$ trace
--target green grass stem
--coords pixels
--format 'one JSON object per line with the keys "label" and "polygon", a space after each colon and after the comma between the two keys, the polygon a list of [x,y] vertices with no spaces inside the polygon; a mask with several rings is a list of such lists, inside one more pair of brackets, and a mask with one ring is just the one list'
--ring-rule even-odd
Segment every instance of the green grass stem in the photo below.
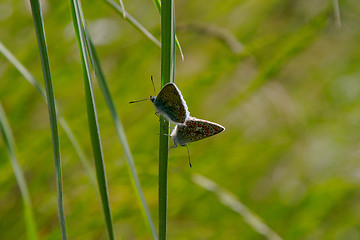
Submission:
{"label": "green grass stem", "polygon": [[[125,11],[126,15],[125,20],[127,21],[138,30],[142,33],[150,40],[159,47],[160,47],[160,42],[144,27],[133,17],[128,13],[126,12]],[[124,18],[123,10],[117,3],[112,0],[102,0],[104,1],[117,12]]]}
{"label": "green grass stem", "polygon": [[[174,82],[175,62],[175,31],[174,8],[174,0],[164,1],[161,11],[161,86],[163,86],[169,82]],[[162,240],[166,239],[167,219],[167,186],[168,164],[169,126],[169,122],[161,116],[160,119],[159,153],[159,239]]]}
{"label": "green grass stem", "polygon": [[123,18],[126,18],[126,12],[123,1],[121,0],[119,0],[119,3],[122,10],[123,16]]}
{"label": "green grass stem", "polygon": [[334,14],[335,18],[336,26],[340,28],[342,24],[341,23],[341,17],[339,4],[338,0],[332,0]]}
{"label": "green grass stem", "polygon": [[[177,37],[175,33],[175,37],[176,45],[180,53],[182,59],[184,62],[184,56],[181,46]],[[159,13],[161,13],[161,4],[160,0],[154,0],[154,3]]]}
{"label": "green grass stem", "polygon": [[107,230],[109,239],[112,240],[114,239],[114,235],[108,192],[104,160],[102,150],[96,111],[95,102],[92,86],[91,78],[90,67],[88,59],[88,54],[86,44],[86,37],[84,31],[84,24],[81,19],[79,2],[75,0],[70,0],[70,4],[71,8],[73,23],[80,52],[81,59],[84,79],[84,86],[88,118],[89,129],[91,137],[92,146],[96,170],[97,180],[103,207],[103,211]]}
{"label": "green grass stem", "polygon": [[[108,86],[95,48],[88,33],[87,29],[84,23],[85,29],[85,34],[87,41],[87,45],[89,54],[92,61],[93,67],[94,70],[99,83],[100,88],[102,92],[113,120],[118,137],[123,147],[125,154],[130,177],[133,187],[139,200],[139,201],[144,219],[152,235],[153,239],[157,239],[157,236],[154,224],[152,220],[151,215],[146,202],[145,197],[141,188],[133,158],[130,149],[122,123],[118,114]],[[85,20],[82,11],[80,11],[81,16],[83,23]]]}
{"label": "green grass stem", "polygon": [[42,66],[46,92],[50,122],[51,129],[52,135],[54,156],[55,166],[56,180],[57,192],[58,208],[62,238],[63,240],[67,239],[66,227],[64,210],[63,205],[63,197],[62,176],[60,150],[58,131],[57,120],[55,105],[55,99],[53,91],[49,60],[46,43],[45,37],[45,33],[42,16],[40,4],[39,0],[30,0],[34,24],[38,41],[38,44]]}
{"label": "green grass stem", "polygon": [[119,138],[124,150],[127,162],[130,178],[134,189],[138,198],[142,213],[147,227],[152,235],[153,239],[157,239],[157,236],[154,224],[151,217],[145,198],[141,188],[140,182],[138,178],[137,173],[134,162],[127,140],[124,129],[119,116],[116,110],[114,102],[112,98],[98,57],[96,51],[86,27],[85,20],[82,9],[79,3],[79,11],[81,19],[83,24],[84,30],[84,34],[86,38],[87,44],[87,48],[92,65],[99,83],[100,88],[102,92],[106,102],[112,118]]}
{"label": "green grass stem", "polygon": [[94,67],[95,71],[100,87],[109,109],[119,139],[123,147],[124,152],[126,157],[130,178],[134,189],[138,198],[145,221],[152,235],[153,239],[158,239],[154,224],[152,220],[150,212],[145,199],[137,173],[135,165],[126,136],[124,128],[119,116],[117,112],[113,101],[107,84],[105,78],[102,68],[95,49],[91,41],[90,42],[91,51],[94,59]]}

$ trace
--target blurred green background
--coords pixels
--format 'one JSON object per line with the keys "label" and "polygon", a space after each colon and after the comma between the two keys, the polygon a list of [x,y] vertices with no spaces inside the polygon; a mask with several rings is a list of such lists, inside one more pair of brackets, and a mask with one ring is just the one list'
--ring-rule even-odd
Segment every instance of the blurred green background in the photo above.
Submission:
{"label": "blurred green background", "polygon": [[[189,145],[193,167],[189,168],[186,148],[179,147],[170,151],[168,194],[168,239],[267,239],[245,221],[243,215],[236,213],[219,199],[217,195],[195,183],[193,174],[199,174],[213,181],[231,193],[283,239],[326,239],[347,240],[360,239],[360,133],[360,3],[356,0],[340,0],[341,27],[334,11],[334,1],[288,1],[280,0],[258,1],[194,1],[178,0],[176,4],[176,19],[177,33],[185,58],[183,62],[177,50],[176,82],[186,101],[192,116],[216,122],[226,127],[226,131],[216,136]],[[103,1],[83,1],[83,10],[105,72],[109,86],[125,129],[148,205],[156,225],[158,217],[158,121],[151,101],[130,105],[129,101],[141,99],[154,94],[149,76],[154,75],[156,90],[160,90],[160,49],[119,15]],[[17,146],[17,156],[26,177],[41,239],[60,239],[60,230],[58,222],[53,154],[47,107],[37,92],[4,57],[0,54],[0,98],[11,126]],[[80,58],[70,14],[69,1],[42,1],[44,21],[56,100],[63,115],[79,140],[92,165],[92,151],[88,129]],[[93,81],[106,169],[116,239],[150,239],[130,180],[122,147],[116,135],[110,115],[96,81]],[[59,127],[64,185],[64,202],[69,239],[107,239],[103,216],[95,190],[63,130]],[[28,1],[0,1],[0,40],[43,85],[43,77],[33,22]],[[1,239],[26,239],[22,200],[2,138],[0,144],[0,225]],[[160,17],[152,1],[125,1],[126,10],[158,38],[160,34]]]}

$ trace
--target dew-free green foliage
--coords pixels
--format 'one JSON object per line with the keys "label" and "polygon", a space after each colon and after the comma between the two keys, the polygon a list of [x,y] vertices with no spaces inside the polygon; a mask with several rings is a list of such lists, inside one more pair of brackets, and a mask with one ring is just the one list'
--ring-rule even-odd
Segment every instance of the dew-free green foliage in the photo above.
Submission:
{"label": "dew-free green foliage", "polygon": [[81,13],[82,12],[80,3],[76,0],[70,0],[70,4],[75,33],[79,48],[81,59],[83,73],[85,97],[89,130],[91,138],[92,147],[99,191],[101,197],[101,201],[108,237],[111,240],[115,239],[113,227],[111,210],[110,206],[105,166],[100,136],[99,127],[94,95],[90,70],[90,59],[87,57],[91,54],[86,45],[90,45],[86,31],[84,19]]}
{"label": "dew-free green foliage", "polygon": [[[171,82],[174,83],[175,73],[175,5],[174,0],[167,1],[164,1],[160,11],[161,15],[161,87]],[[161,116],[160,120],[159,149],[159,175],[158,179],[159,189],[158,203],[159,209],[159,240],[165,240],[167,237],[167,201],[168,195],[167,191],[168,185],[168,171],[169,149],[169,122]]]}
{"label": "dew-free green foliage", "polygon": [[48,51],[47,48],[41,5],[39,0],[30,0],[31,8],[38,45],[39,53],[45,86],[46,95],[46,99],[48,107],[49,116],[51,133],[52,137],[53,149],[55,168],[56,186],[57,192],[58,212],[62,238],[63,240],[67,240],[67,236],[66,225],[63,201],[63,186],[61,162],[59,137],[57,116],[55,104],[55,99],[51,74]]}
{"label": "dew-free green foliage", "polygon": [[[360,235],[359,167],[360,71],[360,31],[359,26],[360,6],[356,0],[332,1],[238,1],[225,1],[175,1],[176,33],[184,53],[184,62],[176,48],[175,82],[181,91],[193,116],[220,123],[227,129],[217,136],[193,143],[189,147],[193,167],[189,168],[186,148],[178,147],[169,151],[167,194],[167,239],[268,239],[253,225],[236,208],[242,206],[254,214],[274,233],[284,239],[358,239]],[[157,93],[160,88],[160,47],[122,17],[122,12],[116,11],[105,1],[83,1],[82,5],[87,25],[112,97],[125,131],[144,195],[157,231],[158,227],[158,184],[159,120],[150,101],[129,105],[129,101],[141,99],[154,94],[149,76],[153,75]],[[8,60],[0,54],[0,98],[15,140],[17,158],[27,184],[39,239],[61,239],[58,214],[55,176],[51,134],[47,106],[38,92]],[[55,98],[58,108],[70,127],[94,170],[94,162],[88,126],[81,61],[72,23],[69,1],[42,1],[43,17]],[[128,173],[126,158],[100,87],[94,77],[93,87],[104,158],[115,239],[152,239]],[[59,134],[63,176],[63,197],[68,239],[108,239],[101,204],[86,170],[63,129],[59,127]],[[40,83],[44,84],[39,53],[30,7],[27,2],[0,0],[0,40]],[[27,239],[23,201],[8,154],[5,140],[0,139],[0,217],[1,239]],[[160,41],[160,15],[153,1],[123,1],[125,10]],[[218,188],[231,193],[232,199],[219,192]],[[208,185],[199,183],[199,179],[210,179]],[[340,12],[334,5],[338,1]]]}

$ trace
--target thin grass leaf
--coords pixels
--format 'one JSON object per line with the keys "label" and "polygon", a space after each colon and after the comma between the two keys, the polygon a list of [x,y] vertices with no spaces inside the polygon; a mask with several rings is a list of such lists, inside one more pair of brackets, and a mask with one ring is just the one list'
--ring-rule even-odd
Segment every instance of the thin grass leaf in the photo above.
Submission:
{"label": "thin grass leaf", "polygon": [[213,181],[201,175],[197,174],[192,176],[192,181],[200,186],[205,189],[212,192],[217,195],[221,203],[238,213],[243,217],[244,221],[248,224],[257,232],[262,235],[266,238],[270,240],[283,240],[280,236],[268,226],[264,222],[260,217],[255,214],[237,199],[233,194],[226,190],[220,187]]}
{"label": "thin grass leaf", "polygon": [[152,235],[153,239],[158,239],[155,227],[151,217],[151,215],[144,196],[137,173],[133,158],[130,149],[125,133],[122,123],[117,112],[108,87],[95,49],[91,41],[90,42],[91,47],[95,65],[94,67],[99,84],[109,109],[119,139],[123,147],[125,153],[126,159],[131,181],[139,201],[144,219]]}
{"label": "thin grass leaf", "polygon": [[61,166],[60,149],[58,132],[57,119],[55,105],[55,99],[53,91],[51,75],[48,55],[45,37],[45,33],[43,23],[40,4],[39,0],[30,0],[34,24],[36,32],[40,54],[46,91],[50,123],[52,135],[54,156],[55,166],[56,180],[57,192],[58,208],[62,238],[63,240],[67,239],[66,227],[64,210],[63,205],[62,173]]}
{"label": "thin grass leaf", "polygon": [[[161,11],[161,87],[170,82],[174,82],[175,64],[175,30],[174,7],[174,0],[164,1]],[[160,119],[159,151],[159,240],[166,240],[167,218],[167,186],[168,162],[169,126],[170,128],[169,122],[161,116]]]}
{"label": "thin grass leaf", "polygon": [[123,15],[123,18],[126,18],[126,11],[122,0],[119,0],[119,3],[121,7]]}
{"label": "thin grass leaf", "polygon": [[[94,173],[94,169],[93,169],[80,146],[80,145],[73,132],[59,111],[59,107],[56,107],[59,124],[61,125],[69,139],[79,157],[81,163],[85,170],[86,170],[89,177],[90,181],[96,190],[97,191],[96,181]],[[20,62],[0,41],[0,51],[9,61],[24,77],[37,91],[41,96],[45,102],[47,104],[45,91],[39,82],[35,78]],[[55,101],[55,106],[57,105]]]}
{"label": "thin grass leaf", "polygon": [[10,125],[7,120],[5,112],[0,102],[0,127],[4,141],[5,142],[9,157],[14,173],[17,182],[20,189],[21,196],[23,201],[24,211],[24,217],[27,234],[29,240],[36,240],[38,239],[36,227],[36,223],[34,217],[30,196],[28,189],[23,172],[20,166],[16,157],[15,150],[15,143],[11,129]]}
{"label": "thin grass leaf", "polygon": [[85,20],[82,9],[81,5],[80,3],[79,7],[81,19],[83,23],[85,36],[86,38],[89,55],[99,83],[100,88],[102,92],[106,102],[115,126],[116,131],[123,147],[128,165],[127,164],[131,181],[139,201],[144,219],[145,222],[154,239],[157,239],[157,236],[154,224],[151,217],[144,195],[141,188],[134,162],[127,140],[124,129],[119,116],[116,110],[114,102],[112,99],[100,62],[88,31],[86,25]]}
{"label": "thin grass leaf", "polygon": [[80,52],[81,59],[84,79],[84,85],[89,127],[90,132],[93,151],[97,177],[98,185],[102,202],[104,215],[109,239],[113,240],[114,236],[112,220],[109,201],[105,167],[102,150],[96,111],[95,103],[92,86],[89,62],[88,61],[88,54],[86,46],[86,41],[84,33],[84,28],[79,11],[79,5],[78,1],[74,0],[70,0],[71,11],[72,15],[73,23]]}
{"label": "thin grass leaf", "polygon": [[[175,37],[176,45],[179,50],[182,60],[183,62],[184,60],[184,56],[181,46],[177,37],[175,33]],[[159,13],[161,13],[161,4],[160,0],[154,0],[154,3]]]}
{"label": "thin grass leaf", "polygon": [[[126,17],[125,19],[132,25],[142,33],[149,39],[159,47],[160,47],[160,42],[144,27],[133,17],[128,13],[126,12]],[[116,11],[122,15],[123,15],[123,11],[121,7],[115,2],[111,0],[102,0],[104,1]]]}
{"label": "thin grass leaf", "polygon": [[160,0],[155,0],[153,1],[159,13],[160,15],[161,13],[161,4]]}
{"label": "thin grass leaf", "polygon": [[339,4],[338,0],[332,0],[332,1],[334,12],[335,19],[337,27],[341,27],[342,23],[341,25],[341,17]]}
{"label": "thin grass leaf", "polygon": [[33,77],[33,76],[16,58],[3,44],[0,40],[0,52],[8,59],[10,63],[14,65],[14,66],[24,77],[32,86],[36,88],[36,90],[40,93],[42,98],[46,101],[46,95],[45,91],[38,81]]}

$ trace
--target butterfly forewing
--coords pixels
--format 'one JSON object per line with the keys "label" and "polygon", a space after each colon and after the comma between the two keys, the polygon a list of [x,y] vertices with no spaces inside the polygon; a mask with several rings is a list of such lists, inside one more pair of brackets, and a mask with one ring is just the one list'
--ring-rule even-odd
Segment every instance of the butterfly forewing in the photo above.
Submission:
{"label": "butterfly forewing", "polygon": [[176,85],[172,83],[169,83],[163,87],[155,99],[154,104],[158,112],[168,119],[175,123],[184,123],[186,119],[189,115],[189,112],[185,101]]}

